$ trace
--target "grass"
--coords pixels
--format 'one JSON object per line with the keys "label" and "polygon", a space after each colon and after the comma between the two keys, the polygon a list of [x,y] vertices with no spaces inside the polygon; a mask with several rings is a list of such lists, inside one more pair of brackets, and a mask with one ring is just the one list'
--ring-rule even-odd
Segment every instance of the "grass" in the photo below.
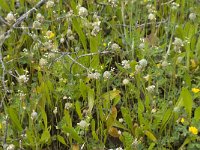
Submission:
{"label": "grass", "polygon": [[[121,149],[130,150],[134,149],[149,150],[158,149],[165,150],[186,149],[191,150],[200,148],[199,140],[200,118],[200,73],[199,69],[200,53],[199,19],[200,7],[198,0],[187,1],[183,0],[170,1],[162,0],[144,0],[139,1],[129,0],[108,0],[87,1],[77,0],[43,1],[46,3],[22,21],[19,26],[13,26],[20,16],[35,6],[40,1],[21,0],[17,3],[13,0],[0,0],[1,25],[0,38],[1,86],[0,96],[1,100],[0,115],[0,137],[1,149],[11,150],[16,149],[31,149],[35,150],[46,149],[70,149],[74,150],[85,149],[91,150],[112,149]],[[7,38],[8,30],[12,30]]]}

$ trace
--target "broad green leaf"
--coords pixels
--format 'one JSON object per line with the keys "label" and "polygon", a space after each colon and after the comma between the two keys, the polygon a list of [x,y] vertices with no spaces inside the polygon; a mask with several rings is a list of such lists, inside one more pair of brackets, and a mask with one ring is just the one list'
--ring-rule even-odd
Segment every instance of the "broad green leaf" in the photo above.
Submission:
{"label": "broad green leaf", "polygon": [[17,115],[18,115],[18,114],[17,110],[16,112],[14,108],[11,107],[7,109],[8,114],[13,124],[17,129],[17,130],[22,131],[23,129],[20,123],[19,119]]}
{"label": "broad green leaf", "polygon": [[79,101],[76,101],[75,104],[76,111],[80,119],[82,119],[82,116],[81,109],[80,106],[81,108],[80,103]]}
{"label": "broad green leaf", "polygon": [[117,110],[115,106],[112,106],[110,114],[108,115],[106,121],[107,129],[109,130],[110,127],[112,127],[116,120],[117,114]]}
{"label": "broad green leaf", "polygon": [[157,140],[157,139],[154,135],[154,134],[149,131],[144,131],[145,135],[151,140],[154,142],[158,141]]}
{"label": "broad green leaf", "polygon": [[200,121],[200,107],[197,107],[195,110],[194,114],[194,118],[196,121]]}
{"label": "broad green leaf", "polygon": [[120,91],[118,90],[111,90],[113,91],[109,91],[103,94],[102,97],[103,99],[108,100],[112,100],[117,97],[120,96]]}
{"label": "broad green leaf", "polygon": [[89,110],[88,110],[90,114],[92,110],[94,105],[94,99],[95,97],[94,93],[94,89],[88,89],[88,104]]}
{"label": "broad green leaf", "polygon": [[47,127],[42,134],[40,141],[42,143],[47,143],[50,139],[51,136],[49,131]]}
{"label": "broad green leaf", "polygon": [[67,145],[67,143],[66,143],[64,138],[62,136],[58,135],[57,135],[57,140],[61,143],[65,145]]}
{"label": "broad green leaf", "polygon": [[69,113],[69,111],[65,110],[64,111],[64,115],[67,126],[72,127],[72,121],[71,117]]}
{"label": "broad green leaf", "polygon": [[121,109],[122,115],[124,120],[128,126],[128,127],[132,132],[133,130],[132,116],[130,114],[129,110],[127,108],[123,107],[121,107]]}
{"label": "broad green leaf", "polygon": [[187,90],[189,89],[183,88],[182,89],[180,96],[178,100],[177,107],[182,107],[183,106],[188,114],[188,115],[191,120],[192,108],[193,102],[192,97],[189,91]]}
{"label": "broad green leaf", "polygon": [[163,114],[162,122],[160,130],[161,133],[163,131],[166,125],[169,121],[172,113],[172,109],[168,108],[170,109],[166,109],[168,110]]}

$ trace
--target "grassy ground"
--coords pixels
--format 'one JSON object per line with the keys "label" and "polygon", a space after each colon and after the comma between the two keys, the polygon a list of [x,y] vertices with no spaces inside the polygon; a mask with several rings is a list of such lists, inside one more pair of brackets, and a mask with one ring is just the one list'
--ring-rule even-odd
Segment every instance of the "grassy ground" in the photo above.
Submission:
{"label": "grassy ground", "polygon": [[0,0],[0,73],[1,77],[0,104],[0,137],[1,149],[12,150],[16,149],[35,150],[47,149],[98,150],[108,149],[143,150],[175,150],[180,149],[195,150],[200,149],[200,105],[200,72],[199,68],[200,60],[200,4],[199,0],[101,0],[18,0]]}

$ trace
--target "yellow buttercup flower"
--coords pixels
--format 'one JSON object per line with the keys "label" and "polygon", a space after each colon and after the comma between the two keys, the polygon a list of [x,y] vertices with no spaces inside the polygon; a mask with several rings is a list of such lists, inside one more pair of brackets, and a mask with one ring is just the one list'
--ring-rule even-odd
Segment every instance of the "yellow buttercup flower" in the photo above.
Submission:
{"label": "yellow buttercup flower", "polygon": [[193,134],[197,135],[198,133],[198,129],[196,127],[190,126],[189,128],[189,132],[191,132]]}
{"label": "yellow buttercup flower", "polygon": [[198,88],[192,88],[192,92],[195,93],[196,93],[200,92],[200,89]]}
{"label": "yellow buttercup flower", "polygon": [[184,123],[185,120],[183,119],[185,118],[181,118],[181,123]]}
{"label": "yellow buttercup flower", "polygon": [[49,31],[46,32],[46,35],[48,39],[50,39],[54,37],[55,35],[53,32],[49,30]]}

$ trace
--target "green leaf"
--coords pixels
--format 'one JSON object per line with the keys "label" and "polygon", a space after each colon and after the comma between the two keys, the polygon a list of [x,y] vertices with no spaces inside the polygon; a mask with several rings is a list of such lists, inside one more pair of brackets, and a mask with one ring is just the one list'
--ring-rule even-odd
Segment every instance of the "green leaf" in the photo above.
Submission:
{"label": "green leaf", "polygon": [[70,134],[68,135],[73,138],[75,140],[80,143],[81,143],[85,142],[83,140],[78,134],[73,127],[71,127],[63,126],[62,128],[64,133],[66,134]]}
{"label": "green leaf", "polygon": [[178,101],[177,105],[178,107],[182,107],[183,106],[188,114],[188,115],[191,120],[192,108],[193,102],[192,97],[189,91],[187,91],[189,90],[183,87],[179,98]]}
{"label": "green leaf", "polygon": [[82,119],[82,115],[80,106],[80,102],[78,101],[76,101],[75,104],[76,111],[80,119]]}
{"label": "green leaf", "polygon": [[84,50],[87,51],[87,45],[86,38],[80,26],[80,21],[77,20],[79,19],[74,18],[72,22],[73,23],[73,27],[79,36],[80,40],[82,43]]}
{"label": "green leaf", "polygon": [[113,91],[109,91],[103,94],[102,97],[104,100],[112,100],[117,97],[120,96],[120,91],[118,90],[111,90]]}
{"label": "green leaf", "polygon": [[61,143],[65,145],[67,145],[64,138],[62,136],[58,135],[57,136],[57,140]]}
{"label": "green leaf", "polygon": [[117,114],[117,110],[115,106],[112,106],[111,111],[106,120],[107,129],[110,129],[108,128],[112,127],[116,120]]}
{"label": "green leaf", "polygon": [[150,131],[146,131],[144,132],[147,137],[154,142],[158,141],[157,140],[153,133],[150,132]]}
{"label": "green leaf", "polygon": [[[100,34],[94,37],[95,36],[92,36],[90,38],[90,52],[93,53],[97,53],[98,52],[98,48],[99,44],[101,38],[99,37],[101,37]],[[95,55],[92,57],[92,59],[90,63],[90,67],[94,69],[97,69],[99,66],[99,54]]]}
{"label": "green leaf", "polygon": [[200,119],[200,106],[196,108],[194,114],[194,119],[197,121],[199,121]]}
{"label": "green leaf", "polygon": [[92,110],[94,105],[94,99],[95,97],[94,93],[94,89],[88,89],[88,104],[89,110],[88,110],[90,114]]}
{"label": "green leaf", "polygon": [[40,108],[42,118],[44,122],[45,128],[47,128],[47,116],[45,111],[44,108]]}
{"label": "green leaf", "polygon": [[0,0],[0,7],[8,12],[10,12],[10,8],[8,4],[5,0]]}
{"label": "green leaf", "polygon": [[123,107],[121,107],[121,110],[123,118],[126,123],[131,131],[133,131],[133,129],[132,116],[130,114],[129,110],[127,108]]}
{"label": "green leaf", "polygon": [[160,133],[164,130],[166,125],[169,121],[172,113],[172,109],[168,108],[170,109],[166,109],[168,110],[164,113],[162,120],[161,128],[160,129]]}
{"label": "green leaf", "polygon": [[11,107],[7,109],[8,114],[14,126],[21,132],[23,129],[17,116],[18,114],[17,110],[16,112],[14,108]]}
{"label": "green leaf", "polygon": [[47,127],[42,134],[40,141],[42,143],[47,143],[50,139],[51,136],[49,131]]}

